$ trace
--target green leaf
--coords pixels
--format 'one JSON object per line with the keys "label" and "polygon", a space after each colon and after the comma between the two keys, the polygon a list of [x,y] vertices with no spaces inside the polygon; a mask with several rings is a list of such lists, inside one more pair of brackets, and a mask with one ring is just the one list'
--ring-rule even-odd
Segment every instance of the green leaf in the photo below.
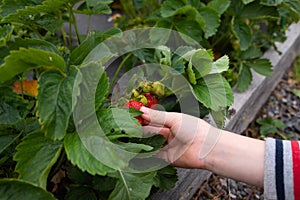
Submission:
{"label": "green leaf", "polygon": [[233,18],[232,22],[233,30],[233,31],[235,35],[238,39],[240,44],[240,49],[243,51],[247,49],[248,49],[252,42],[252,33],[250,28],[244,21]]}
{"label": "green leaf", "polygon": [[15,141],[21,134],[15,135],[17,134],[2,134],[0,131],[0,154]]}
{"label": "green leaf", "polygon": [[256,0],[242,0],[244,4],[247,4],[252,2]]}
{"label": "green leaf", "polygon": [[175,185],[178,179],[177,172],[176,168],[170,165],[167,166],[157,171],[157,174],[154,179],[155,183],[155,186],[159,188],[164,190],[168,190],[172,189]]}
{"label": "green leaf", "polygon": [[19,1],[13,0],[11,1],[5,1],[4,5],[0,8],[2,9],[1,16],[3,17],[2,22],[10,23],[14,22],[18,24],[25,24],[29,28],[33,27],[37,28],[45,29],[53,33],[63,24],[62,20],[59,20],[58,16],[58,12],[63,10],[67,7],[67,3],[69,3],[69,0],[55,0],[33,1],[25,0]]}
{"label": "green leaf", "polygon": [[68,158],[72,164],[76,166],[83,171],[87,171],[89,173],[93,175],[97,174],[102,176],[107,174],[108,172],[112,172],[115,170],[106,166],[99,161],[91,154],[88,151],[82,142],[80,138],[77,133],[72,133],[74,134],[67,134],[64,139],[64,147]]}
{"label": "green leaf", "polygon": [[10,25],[3,25],[5,26],[0,26],[0,48],[1,46],[5,46],[7,45],[7,41],[9,41],[11,37],[13,30],[14,27]]}
{"label": "green leaf", "polygon": [[194,95],[197,99],[199,101],[206,106],[206,107],[216,111],[220,109],[221,108],[229,106],[233,103],[233,94],[231,88],[229,84],[221,75],[217,74],[212,74],[204,77],[198,81],[197,85],[193,85],[193,91]]}
{"label": "green leaf", "polygon": [[269,6],[276,6],[283,2],[283,0],[260,0],[261,4],[263,4]]}
{"label": "green leaf", "polygon": [[230,5],[231,1],[229,0],[213,0],[211,1],[206,5],[211,8],[212,8],[217,11],[219,15],[221,15],[227,10]]}
{"label": "green leaf", "polygon": [[84,186],[79,186],[77,187],[71,187],[67,193],[65,199],[68,200],[75,200],[73,199],[80,200],[96,200],[98,199],[96,195],[92,189]]}
{"label": "green leaf", "polygon": [[[192,20],[186,19],[188,20],[184,20],[176,21],[175,24],[176,29],[181,33],[185,34],[180,36],[182,37],[182,39],[188,43],[195,44],[195,42],[198,43],[202,40],[202,29],[198,22],[194,20]],[[194,40],[190,41],[192,37],[192,39]],[[190,37],[185,37],[188,36]]]}
{"label": "green leaf", "polygon": [[134,152],[134,153],[138,153],[142,151],[142,150],[146,151],[150,151],[154,148],[148,145],[135,143],[129,142],[126,143],[122,142],[115,142],[115,144],[116,144],[121,148],[127,151]]}
{"label": "green leaf", "polygon": [[72,111],[72,102],[73,88],[75,79],[77,72],[76,68],[71,67],[69,73],[66,77],[62,74],[55,70],[49,70],[42,73],[39,79],[39,86],[37,106],[37,114],[39,118],[42,125],[42,129],[45,133],[45,135],[55,140],[58,139],[58,140],[63,139],[67,129],[69,121]]}
{"label": "green leaf", "polygon": [[250,59],[255,59],[261,57],[263,53],[262,52],[260,49],[253,47],[248,48],[245,52],[244,50],[240,55],[241,59],[245,60]]}
{"label": "green leaf", "polygon": [[272,66],[271,62],[267,59],[255,59],[257,60],[245,62],[244,64],[248,67],[253,69],[258,73],[268,77],[272,76],[272,71],[273,73]]}
{"label": "green leaf", "polygon": [[225,125],[225,120],[227,116],[226,113],[227,110],[223,108],[221,108],[221,109],[217,111],[211,110],[210,112],[215,123],[218,128],[223,129]]}
{"label": "green leaf", "polygon": [[120,34],[121,30],[117,28],[112,28],[105,31],[91,31],[83,42],[71,52],[70,57],[70,65],[78,65],[82,64],[82,63],[88,54],[98,45],[106,39],[114,35],[119,34]]}
{"label": "green leaf", "polygon": [[[97,114],[99,123],[102,129],[107,136],[115,139],[119,137],[138,137],[138,138],[142,137],[142,132],[141,127],[137,120],[135,118],[131,117],[129,112],[125,109],[113,108],[109,109],[98,110]],[[113,132],[110,130],[114,130]]]}
{"label": "green leaf", "polygon": [[54,165],[58,158],[62,149],[62,143],[57,141],[53,141],[45,137],[43,133],[39,132],[35,132],[28,135],[24,137],[21,143],[16,147],[17,151],[13,159],[18,162],[17,163],[15,171],[19,173],[19,178],[33,183],[45,189],[47,183],[48,175],[52,166]]}
{"label": "green leaf", "polygon": [[19,113],[18,110],[8,104],[4,103],[5,102],[0,102],[0,126],[3,125],[13,125],[17,123],[21,118]]}
{"label": "green leaf", "polygon": [[283,7],[289,11],[289,15],[288,16],[292,18],[294,21],[295,22],[299,20],[300,18],[300,2],[297,0],[283,0],[284,4],[283,2],[282,7]]}
{"label": "green leaf", "polygon": [[118,171],[118,172],[111,175],[113,177],[118,179],[117,183],[114,190],[112,192],[109,197],[109,200],[139,200],[146,199],[149,195],[154,181],[153,179],[156,174],[156,172],[143,173],[139,173],[135,174]]}
{"label": "green leaf", "polygon": [[208,38],[212,36],[217,32],[217,28],[219,27],[220,23],[219,15],[218,12],[213,9],[209,7],[204,7],[199,11],[205,23],[203,30],[205,34],[205,38]]}
{"label": "green leaf", "polygon": [[98,14],[98,15],[103,14],[111,14],[112,11],[111,10],[109,6],[109,4],[113,2],[114,1],[103,1],[91,0],[87,0],[87,1],[82,3],[77,9],[78,10],[74,10],[75,13],[77,13],[89,15]]}
{"label": "green leaf", "polygon": [[210,73],[210,72],[212,69],[212,57],[210,53],[204,49],[201,49],[191,52],[192,54],[189,65],[190,65],[190,62],[195,70],[195,73],[199,74],[196,77],[197,79],[205,76]]}
{"label": "green leaf", "polygon": [[255,19],[260,19],[273,18],[277,19],[279,18],[279,14],[277,8],[274,6],[264,6],[257,1],[252,3],[251,3],[246,6],[243,8],[241,13],[240,18]]}
{"label": "green leaf", "polygon": [[164,1],[161,8],[161,16],[165,18],[170,17],[176,14],[177,10],[182,7],[186,5],[186,1],[184,0],[166,0],[168,1]]}
{"label": "green leaf", "polygon": [[86,172],[84,172],[77,167],[76,166],[72,166],[72,167],[68,169],[67,174],[69,179],[76,183],[80,184],[81,185],[91,185],[91,183],[93,179],[94,176]]}
{"label": "green leaf", "polygon": [[[74,89],[73,100],[73,104],[75,107],[76,112],[74,114],[78,118],[85,119],[92,115],[103,105],[104,101],[107,97],[109,92],[109,81],[105,72],[104,67],[96,63],[92,62],[82,66],[79,69],[79,71],[76,77],[76,82],[74,88],[76,91]],[[77,116],[78,113],[81,116]]]}
{"label": "green leaf", "polygon": [[10,52],[10,55],[5,58],[5,63],[0,66],[0,74],[3,76],[0,76],[0,83],[11,79],[15,76],[26,71],[30,69],[42,67],[54,67],[60,70],[64,70],[65,68],[65,63],[63,58],[55,53],[42,50],[38,49],[28,48],[30,49],[20,48],[20,50]]}
{"label": "green leaf", "polygon": [[212,71],[211,69],[210,74],[219,73],[221,73],[228,70],[229,68],[229,57],[226,55],[223,56],[214,62],[213,61],[212,67]]}
{"label": "green leaf", "polygon": [[92,182],[93,188],[101,192],[105,191],[109,191],[114,189],[115,185],[116,185],[117,179],[107,176],[94,176]]}
{"label": "green leaf", "polygon": [[237,91],[242,92],[246,90],[248,88],[252,81],[252,74],[250,70],[250,68],[245,65],[242,64],[240,67],[240,69],[238,77],[237,87]]}
{"label": "green leaf", "polygon": [[14,199],[31,200],[35,199],[36,200],[55,200],[55,197],[49,192],[45,190],[30,183],[21,180],[13,179],[1,179],[0,182],[0,195],[2,199]]}
{"label": "green leaf", "polygon": [[300,97],[300,90],[298,89],[293,89],[292,91],[299,99]]}

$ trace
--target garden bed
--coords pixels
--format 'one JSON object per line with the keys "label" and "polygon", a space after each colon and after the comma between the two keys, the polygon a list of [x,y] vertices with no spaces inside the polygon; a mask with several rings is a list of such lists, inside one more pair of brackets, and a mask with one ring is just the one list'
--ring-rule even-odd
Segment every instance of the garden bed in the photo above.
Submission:
{"label": "garden bed", "polygon": [[[278,43],[277,45],[281,54],[279,55],[275,50],[271,49],[265,53],[263,57],[269,58],[274,67],[274,71],[272,77],[265,77],[253,72],[253,81],[248,90],[242,93],[234,92],[234,103],[231,108],[235,110],[235,114],[226,122],[226,130],[229,130],[239,134],[243,132],[254,118],[261,107],[265,103],[272,91],[278,83],[285,72],[291,65],[294,60],[300,53],[300,21],[296,24],[292,24],[286,32],[287,40],[283,43]],[[211,175],[211,172],[205,170],[191,169],[178,169],[179,180],[174,188],[169,191],[160,191],[153,195],[151,199],[191,199],[194,194],[202,183]]]}

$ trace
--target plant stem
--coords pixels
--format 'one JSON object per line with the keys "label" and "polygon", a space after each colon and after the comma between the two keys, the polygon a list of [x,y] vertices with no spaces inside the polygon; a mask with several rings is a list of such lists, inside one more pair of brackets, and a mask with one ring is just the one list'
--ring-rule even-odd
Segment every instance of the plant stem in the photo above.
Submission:
{"label": "plant stem", "polygon": [[71,14],[70,12],[72,19],[72,20],[74,27],[78,43],[80,46],[81,41],[80,40],[80,35],[78,29],[77,23],[72,7],[70,10]]}
{"label": "plant stem", "polygon": [[[61,30],[63,39],[64,45],[67,46],[67,38],[66,33],[64,29],[64,26],[62,26]],[[61,12],[59,12],[59,18],[61,22],[63,21],[62,18]]]}
{"label": "plant stem", "polygon": [[129,53],[122,61],[119,66],[114,75],[112,81],[110,85],[109,91],[111,91],[112,87],[113,87],[118,76],[121,69],[127,60],[128,60],[131,55],[131,53]]}
{"label": "plant stem", "polygon": [[86,33],[87,35],[90,29],[91,17],[91,16],[92,15],[88,15],[88,18],[87,27]]}
{"label": "plant stem", "polygon": [[72,42],[73,44],[72,37],[72,16],[71,11],[72,13],[72,7],[70,7],[69,10],[69,39],[70,45],[69,47],[71,50],[72,46]]}

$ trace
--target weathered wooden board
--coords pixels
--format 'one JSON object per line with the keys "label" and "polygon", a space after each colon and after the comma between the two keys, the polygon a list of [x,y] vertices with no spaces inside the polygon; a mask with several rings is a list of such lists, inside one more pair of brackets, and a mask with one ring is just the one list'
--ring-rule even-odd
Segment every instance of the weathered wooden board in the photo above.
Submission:
{"label": "weathered wooden board", "polygon": [[[282,54],[280,56],[278,53],[271,49],[265,53],[263,57],[270,59],[274,67],[274,72],[272,77],[267,78],[258,74],[253,71],[253,82],[249,89],[243,93],[234,93],[235,100],[232,108],[236,110],[236,114],[229,119],[226,123],[226,129],[238,133],[243,132],[254,118],[261,107],[266,101],[271,92],[281,79],[286,70],[290,67],[296,56],[300,54],[300,22],[290,26],[287,32],[287,40],[283,43],[277,45]],[[179,180],[174,188],[169,191],[161,191],[153,195],[150,199],[157,200],[176,200],[191,199],[201,184],[208,178],[211,173],[209,171],[192,169],[178,169]]]}

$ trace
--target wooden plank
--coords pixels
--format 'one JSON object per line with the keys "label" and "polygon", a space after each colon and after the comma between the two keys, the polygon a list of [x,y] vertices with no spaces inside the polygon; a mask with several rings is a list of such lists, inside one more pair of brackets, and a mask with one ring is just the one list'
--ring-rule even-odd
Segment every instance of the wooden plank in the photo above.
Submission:
{"label": "wooden plank", "polygon": [[[281,79],[286,70],[290,67],[296,56],[300,54],[300,21],[296,24],[291,25],[287,31],[287,40],[283,43],[277,44],[278,48],[283,54],[280,55],[272,49],[266,52],[263,57],[270,59],[274,67],[274,72],[272,77],[267,78],[258,74],[253,71],[253,81],[249,89],[243,93],[234,93],[235,100],[232,108],[236,110],[236,114],[229,119],[226,123],[226,129],[238,133],[243,132],[254,118],[261,107],[266,101],[272,91]],[[151,199],[156,200],[182,200],[186,199],[189,200],[195,193],[203,182],[208,178],[211,173],[209,171],[192,169],[177,169],[178,171],[179,179],[175,187],[169,191],[160,191],[151,196]]]}

